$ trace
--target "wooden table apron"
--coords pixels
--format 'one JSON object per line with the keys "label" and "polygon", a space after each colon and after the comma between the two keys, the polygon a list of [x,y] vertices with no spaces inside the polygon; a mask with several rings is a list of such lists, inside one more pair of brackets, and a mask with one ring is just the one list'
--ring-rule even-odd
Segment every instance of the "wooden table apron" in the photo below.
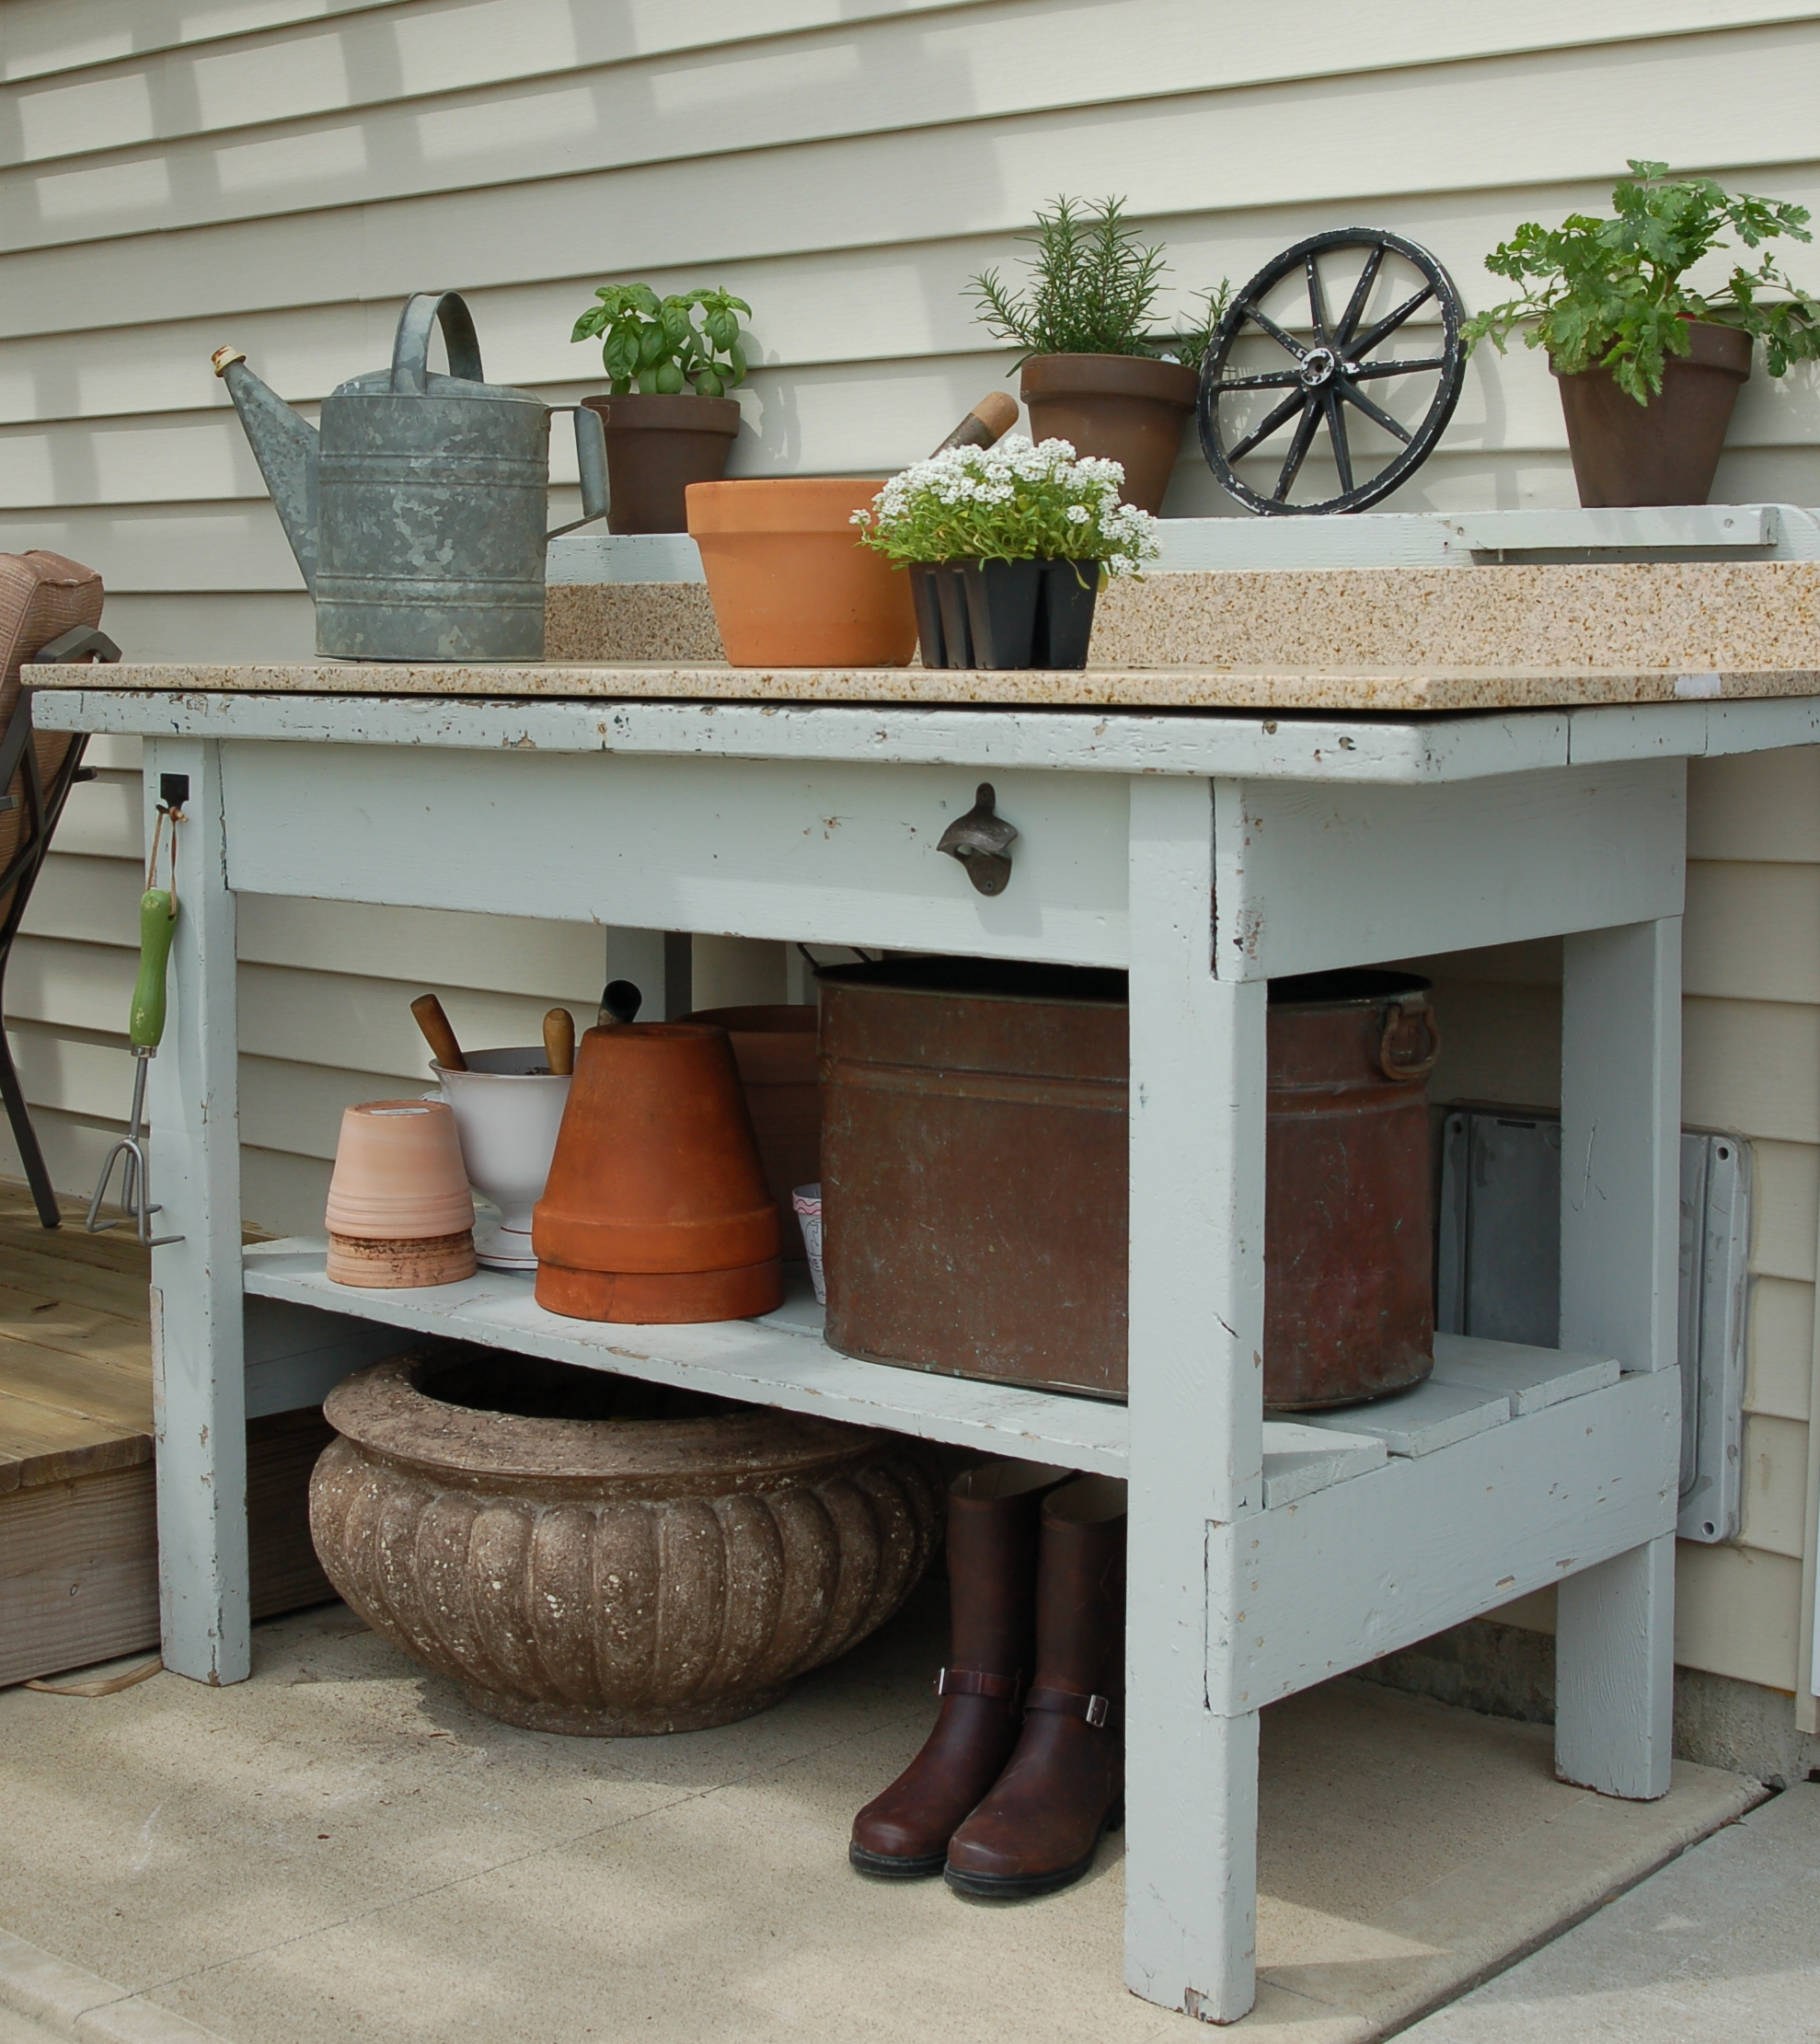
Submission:
{"label": "wooden table apron", "polygon": [[[143,733],[148,803],[164,771],[190,775],[170,1033],[152,1072],[156,1188],[179,1241],[154,1258],[166,1660],[197,1680],[235,1682],[248,1673],[244,1444],[246,1373],[236,1081],[235,895],[241,891],[1129,967],[1131,994],[1130,1560],[1126,1980],[1153,2002],[1229,2021],[1252,2004],[1259,1706],[1541,1586],[1560,1584],[1558,1763],[1566,1778],[1626,1796],[1667,1789],[1678,1411],[1674,1321],[1686,756],[1820,737],[1814,705],[1721,704],[1408,722],[633,706],[141,696],[93,690],[40,697],[40,723]],[[1608,1390],[1264,1510],[1261,1394],[1266,982],[1271,976],[1553,935],[1564,934],[1561,1345],[1618,1358],[1626,1373]],[[935,842],[987,777],[1019,836],[1008,893],[984,898]],[[386,1331],[293,1308],[257,1340],[363,1360]],[[905,1426],[959,1438],[913,1410],[940,1381],[893,1371]]]}

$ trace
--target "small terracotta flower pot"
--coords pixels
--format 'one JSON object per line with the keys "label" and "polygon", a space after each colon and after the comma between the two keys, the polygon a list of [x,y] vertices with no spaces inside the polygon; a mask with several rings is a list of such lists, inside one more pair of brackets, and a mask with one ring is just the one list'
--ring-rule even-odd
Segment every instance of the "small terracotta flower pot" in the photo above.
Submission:
{"label": "small terracotta flower pot", "polygon": [[802,1260],[807,1254],[802,1230],[791,1199],[796,1187],[820,1175],[820,1091],[817,1057],[818,1008],[813,1002],[726,1008],[697,1011],[682,1019],[727,1030],[753,1124],[767,1186],[779,1209],[783,1256],[787,1260]]}
{"label": "small terracotta flower pot", "polygon": [[1061,354],[1032,357],[1022,365],[1019,392],[1029,412],[1033,440],[1059,438],[1068,441],[1079,455],[1118,460],[1124,468],[1123,502],[1152,514],[1158,514],[1180,452],[1183,429],[1197,402],[1198,376],[1195,368],[1150,357],[1097,354]]}
{"label": "small terracotta flower pot", "polygon": [[544,1197],[535,1208],[536,1299],[553,1312],[582,1319],[632,1323],[676,1323],[744,1318],[772,1311],[782,1302],[779,1215],[766,1180],[730,1039],[722,1029],[693,1023],[633,1024],[591,1029],[583,1034]]}
{"label": "small terracotta flower pot", "polygon": [[473,1207],[453,1111],[442,1102],[392,1100],[361,1103],[344,1111],[325,1216],[330,1239],[326,1275],[334,1282],[371,1288],[411,1288],[455,1281],[474,1275]]}
{"label": "small terracotta flower pot", "polygon": [[634,393],[586,398],[583,405],[601,415],[606,444],[610,488],[609,533],[684,532],[686,528],[685,490],[690,484],[720,479],[743,421],[736,399],[697,396]]}
{"label": "small terracotta flower pot", "polygon": [[916,627],[906,577],[861,542],[851,514],[869,505],[883,486],[881,479],[774,478],[694,484],[686,491],[687,527],[698,545],[713,609],[729,660],[734,666],[866,666],[907,664],[916,645]]}
{"label": "small terracotta flower pot", "polygon": [[1589,507],[1703,504],[1709,501],[1738,391],[1751,372],[1752,339],[1740,329],[1711,322],[1689,322],[1690,354],[1664,362],[1663,388],[1642,407],[1617,385],[1608,370],[1597,365],[1571,375],[1557,375],[1580,502]]}

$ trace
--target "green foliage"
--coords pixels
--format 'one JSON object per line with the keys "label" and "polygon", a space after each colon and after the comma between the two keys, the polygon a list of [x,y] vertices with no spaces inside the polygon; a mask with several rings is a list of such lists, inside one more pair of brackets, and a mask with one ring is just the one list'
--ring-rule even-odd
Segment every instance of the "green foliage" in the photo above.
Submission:
{"label": "green foliage", "polygon": [[1036,234],[1021,237],[1035,248],[1028,286],[1013,296],[995,268],[972,279],[967,289],[979,306],[978,318],[998,337],[1026,350],[1026,356],[1058,353],[1151,354],[1146,330],[1165,268],[1161,246],[1146,247],[1123,216],[1123,199],[1109,196],[1096,206],[1063,195],[1036,215]]}
{"label": "green foliage", "polygon": [[1213,289],[1199,294],[1204,309],[1203,316],[1178,335],[1170,338],[1168,351],[1187,365],[1198,369],[1204,360],[1231,301],[1232,287],[1228,277]]}
{"label": "green foliage", "polygon": [[1734,326],[1763,342],[1768,374],[1780,377],[1792,362],[1820,356],[1820,304],[1786,277],[1768,254],[1754,271],[1736,265],[1720,291],[1704,294],[1683,283],[1684,274],[1711,251],[1731,246],[1720,237],[1729,231],[1751,249],[1779,236],[1810,242],[1807,209],[1747,194],[1731,195],[1707,178],[1670,179],[1665,164],[1630,159],[1631,177],[1615,184],[1610,219],[1573,214],[1552,230],[1529,222],[1485,259],[1487,269],[1521,285],[1521,295],[1473,317],[1464,329],[1470,344],[1489,337],[1502,352],[1514,328],[1526,325],[1526,344],[1545,347],[1557,372],[1570,375],[1597,364],[1641,405],[1661,389],[1665,359],[1689,352],[1688,319]]}
{"label": "green foliage", "polygon": [[747,363],[740,340],[739,314],[750,315],[750,306],[724,290],[697,290],[660,300],[647,284],[633,283],[602,286],[594,292],[598,302],[576,321],[570,342],[603,337],[603,358],[613,393],[681,394],[689,389],[707,398],[725,395],[745,379]]}

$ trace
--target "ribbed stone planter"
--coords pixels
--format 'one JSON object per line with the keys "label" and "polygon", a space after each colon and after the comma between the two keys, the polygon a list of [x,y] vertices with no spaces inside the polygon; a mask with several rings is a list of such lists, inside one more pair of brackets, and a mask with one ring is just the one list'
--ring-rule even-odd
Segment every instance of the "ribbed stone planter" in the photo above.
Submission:
{"label": "ribbed stone planter", "polygon": [[940,1481],[917,1443],[890,1434],[685,1393],[520,1357],[438,1345],[374,1365],[334,1389],[324,1411],[340,1437],[323,1452],[311,1483],[311,1530],[326,1573],[354,1611],[409,1655],[452,1679],[489,1715],[537,1730],[628,1737],[700,1728],[747,1716],[780,1701],[792,1679],[843,1654],[893,1613],[928,1565],[939,1523]]}

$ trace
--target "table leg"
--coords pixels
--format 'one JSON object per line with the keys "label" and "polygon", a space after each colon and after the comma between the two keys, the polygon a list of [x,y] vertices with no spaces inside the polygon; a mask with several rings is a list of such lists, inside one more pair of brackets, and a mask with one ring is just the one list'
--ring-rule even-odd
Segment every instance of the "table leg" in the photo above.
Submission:
{"label": "table leg", "polygon": [[[1568,937],[1564,958],[1562,1068],[1561,1346],[1616,1356],[1630,1373],[1676,1368],[1680,1048],[1680,920],[1670,918]],[[1676,1471],[1668,1468],[1662,1536],[1561,1582],[1557,1603],[1557,1772],[1565,1779],[1616,1796],[1648,1800],[1667,1793],[1671,1766]]]}
{"label": "table leg", "polygon": [[1140,1996],[1215,2021],[1236,2021],[1254,2002],[1258,1715],[1220,1718],[1207,1708],[1206,1528],[1261,1509],[1265,984],[1215,980],[1212,965],[1213,809],[1207,782],[1157,779],[1131,783],[1130,1510],[1127,1732],[1126,1983]]}
{"label": "table leg", "polygon": [[236,1049],[235,898],[226,887],[220,746],[210,741],[162,739],[144,745],[146,839],[151,842],[162,774],[187,773],[190,786],[177,840],[178,918],[170,960],[168,1016],[164,1043],[149,1069],[152,1188],[162,1206],[156,1230],[183,1238],[153,1252],[152,1291],[163,1655],[171,1670],[211,1683],[238,1682],[250,1673]]}

